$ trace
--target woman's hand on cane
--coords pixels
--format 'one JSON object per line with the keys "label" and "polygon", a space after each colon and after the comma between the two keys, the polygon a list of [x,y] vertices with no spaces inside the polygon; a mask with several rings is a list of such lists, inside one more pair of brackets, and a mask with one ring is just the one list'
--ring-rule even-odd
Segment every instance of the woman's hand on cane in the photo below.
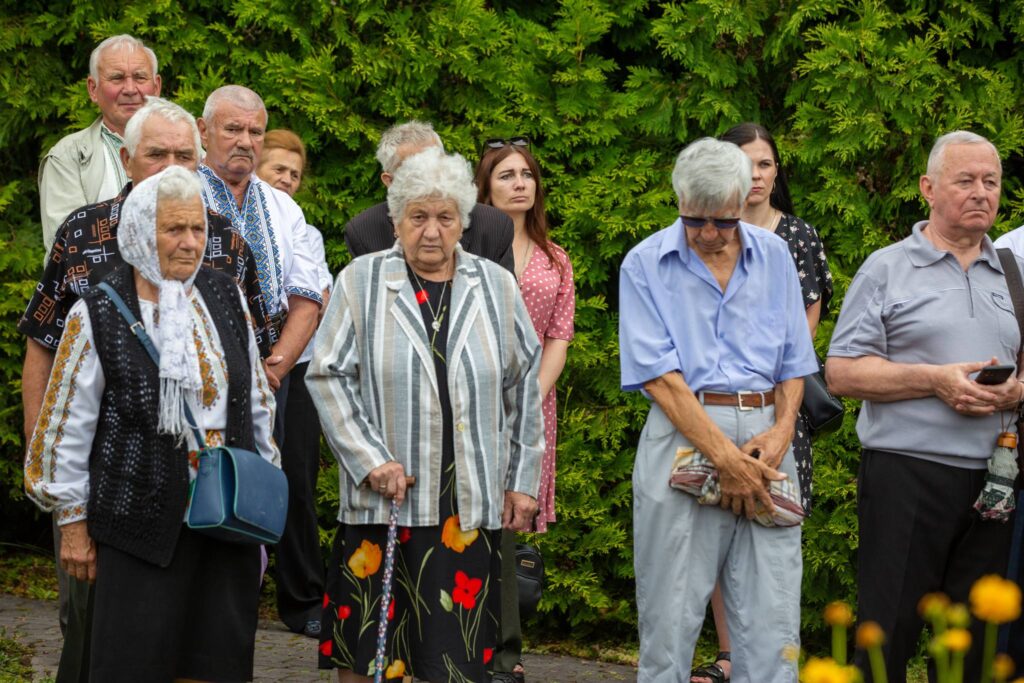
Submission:
{"label": "woman's hand on cane", "polygon": [[415,478],[406,476],[403,465],[395,460],[373,469],[367,476],[364,485],[388,499],[393,499],[400,505],[404,500],[407,488],[415,482]]}

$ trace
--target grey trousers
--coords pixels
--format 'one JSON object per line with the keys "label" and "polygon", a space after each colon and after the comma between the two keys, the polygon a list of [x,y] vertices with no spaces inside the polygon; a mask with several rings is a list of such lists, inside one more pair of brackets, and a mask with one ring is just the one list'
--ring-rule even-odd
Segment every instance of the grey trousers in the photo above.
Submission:
{"label": "grey trousers", "polygon": [[[700,506],[695,497],[667,485],[676,448],[690,445],[654,402],[641,435],[633,473],[635,570],[639,619],[640,655],[638,678],[639,683],[688,683],[695,647],[716,580],[721,580],[732,647],[732,680],[736,683],[794,683],[797,679],[796,664],[782,655],[787,646],[799,646],[801,567],[800,527],[767,528],[716,506]],[[722,431],[739,445],[774,424],[774,406],[743,411],[728,406],[705,406],[705,410]],[[795,480],[796,470],[791,447],[779,468]]]}

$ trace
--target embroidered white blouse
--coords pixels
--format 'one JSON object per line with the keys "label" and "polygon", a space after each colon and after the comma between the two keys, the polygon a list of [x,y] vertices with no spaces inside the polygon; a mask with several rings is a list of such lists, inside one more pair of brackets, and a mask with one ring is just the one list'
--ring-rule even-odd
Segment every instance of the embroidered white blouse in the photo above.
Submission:
{"label": "embroidered white blouse", "polygon": [[[89,460],[105,383],[104,373],[97,354],[88,309],[84,300],[79,300],[70,309],[44,398],[42,409],[30,442],[25,464],[25,485],[27,493],[43,510],[56,512],[57,524],[62,525],[86,519],[86,506],[89,496]],[[203,387],[200,404],[194,413],[208,445],[223,444],[227,419],[227,367],[218,333],[210,313],[197,289],[193,287],[191,296],[195,331],[194,339],[199,356]],[[272,438],[274,398],[266,380],[254,334],[250,323],[248,350],[251,376],[251,407],[256,448],[265,459],[280,467],[280,455]],[[155,337],[157,304],[140,299],[141,319],[146,330]],[[195,438],[189,433],[187,439],[189,452],[196,450]],[[195,477],[195,459],[190,457],[189,480]]]}

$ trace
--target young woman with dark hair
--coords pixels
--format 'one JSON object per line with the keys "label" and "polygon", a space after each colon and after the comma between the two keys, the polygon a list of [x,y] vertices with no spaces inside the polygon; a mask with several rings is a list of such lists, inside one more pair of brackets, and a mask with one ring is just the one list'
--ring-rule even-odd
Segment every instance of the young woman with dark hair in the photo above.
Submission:
{"label": "young woman with dark hair", "polygon": [[[540,169],[529,149],[529,141],[522,136],[507,140],[489,140],[477,169],[475,181],[478,191],[478,202],[494,206],[511,216],[514,226],[513,245],[516,275],[524,301],[542,346],[542,354],[539,378],[543,409],[546,442],[538,494],[539,512],[534,521],[534,530],[543,533],[555,518],[556,399],[554,387],[565,365],[568,346],[574,334],[574,286],[572,266],[566,252],[549,239]],[[523,681],[525,677],[519,659],[521,655],[521,631],[518,615],[514,568],[514,534],[506,533],[503,538],[502,620],[494,680]]]}

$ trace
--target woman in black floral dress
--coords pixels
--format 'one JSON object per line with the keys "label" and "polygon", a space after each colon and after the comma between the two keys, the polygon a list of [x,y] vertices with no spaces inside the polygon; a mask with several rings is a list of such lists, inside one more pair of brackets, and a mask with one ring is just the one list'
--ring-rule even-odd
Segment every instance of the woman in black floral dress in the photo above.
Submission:
{"label": "woman in black floral dress", "polygon": [[[753,123],[742,123],[729,130],[719,139],[737,144],[751,159],[753,168],[753,185],[741,215],[744,222],[769,230],[787,241],[800,279],[809,329],[813,340],[819,320],[826,312],[833,289],[831,275],[822,243],[814,227],[792,214],[792,202],[774,138],[763,126]],[[804,418],[801,414],[796,421],[793,445],[803,507],[810,515],[812,491],[812,454],[810,434]],[[691,681],[701,683],[712,680],[706,670],[717,667],[728,681],[730,670],[728,633],[725,622],[725,612],[720,592],[716,586],[712,601],[720,652],[716,662],[697,668],[692,672]]]}

